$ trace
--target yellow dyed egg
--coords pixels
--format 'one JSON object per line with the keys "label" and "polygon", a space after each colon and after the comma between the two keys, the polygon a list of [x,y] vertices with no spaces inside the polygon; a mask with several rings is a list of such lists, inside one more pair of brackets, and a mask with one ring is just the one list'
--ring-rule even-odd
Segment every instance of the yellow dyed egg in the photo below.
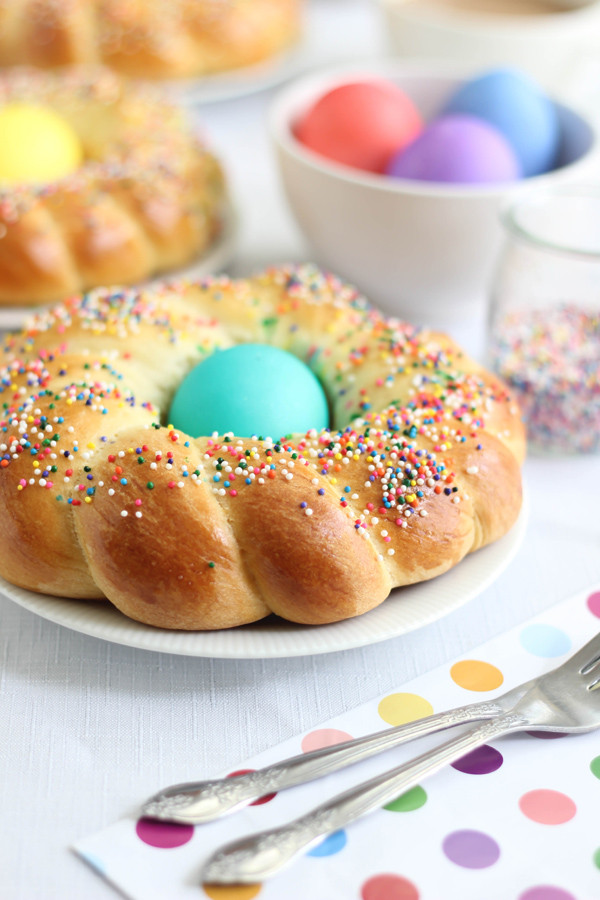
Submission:
{"label": "yellow dyed egg", "polygon": [[15,102],[0,107],[0,181],[11,184],[26,183],[42,183],[60,179],[76,171],[83,161],[83,150],[79,138],[68,122],[50,108]]}

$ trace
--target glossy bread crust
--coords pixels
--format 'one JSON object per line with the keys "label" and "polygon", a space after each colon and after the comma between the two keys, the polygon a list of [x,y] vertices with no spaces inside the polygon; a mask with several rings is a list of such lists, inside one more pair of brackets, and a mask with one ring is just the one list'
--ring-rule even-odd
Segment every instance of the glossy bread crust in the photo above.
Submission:
{"label": "glossy bread crust", "polygon": [[0,0],[0,66],[25,64],[45,68],[53,68],[76,64],[105,64],[122,74],[147,79],[170,79],[195,78],[259,63],[286,49],[299,38],[301,0]]}

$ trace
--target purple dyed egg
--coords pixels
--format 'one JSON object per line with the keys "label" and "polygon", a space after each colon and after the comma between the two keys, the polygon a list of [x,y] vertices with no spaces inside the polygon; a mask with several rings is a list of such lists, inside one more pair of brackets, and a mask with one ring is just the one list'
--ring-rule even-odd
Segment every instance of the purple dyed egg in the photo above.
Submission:
{"label": "purple dyed egg", "polygon": [[393,177],[438,182],[470,184],[488,184],[514,181],[521,177],[521,168],[515,152],[500,131],[477,117],[466,115],[445,115],[431,122],[417,139],[391,159],[385,172]]}

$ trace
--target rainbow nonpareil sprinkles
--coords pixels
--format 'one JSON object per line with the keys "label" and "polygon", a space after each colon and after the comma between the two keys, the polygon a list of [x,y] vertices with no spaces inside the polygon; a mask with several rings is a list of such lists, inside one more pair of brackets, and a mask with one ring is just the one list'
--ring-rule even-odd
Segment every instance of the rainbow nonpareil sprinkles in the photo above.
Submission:
{"label": "rainbow nonpareil sprinkles", "polygon": [[495,324],[492,339],[492,362],[499,374],[509,383],[516,395],[527,423],[529,444],[537,451],[597,453],[600,449],[600,314],[584,310],[572,303],[565,303],[551,310],[515,311],[507,314]]}

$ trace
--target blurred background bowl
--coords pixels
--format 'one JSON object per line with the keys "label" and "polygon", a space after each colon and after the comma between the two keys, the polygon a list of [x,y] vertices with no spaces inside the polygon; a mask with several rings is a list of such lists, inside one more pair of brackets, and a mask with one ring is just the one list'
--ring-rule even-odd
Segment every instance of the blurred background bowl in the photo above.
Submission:
{"label": "blurred background bowl", "polygon": [[352,81],[383,77],[397,84],[414,102],[426,121],[431,119],[464,79],[464,74],[424,63],[387,62],[312,74],[289,85],[276,96],[270,109],[269,126],[277,157],[283,188],[291,209],[317,263],[355,284],[372,302],[393,315],[403,316],[419,323],[450,327],[453,322],[484,312],[487,291],[502,240],[499,209],[511,195],[531,187],[583,180],[599,169],[598,134],[589,121],[573,109],[556,102],[561,128],[560,167],[546,174],[510,183],[491,185],[458,185],[409,180],[369,173],[330,161],[303,146],[294,136],[294,125],[319,97],[335,87]]}
{"label": "blurred background bowl", "polygon": [[549,0],[380,0],[386,22],[386,32],[391,52],[405,59],[419,58],[458,61],[474,69],[504,65],[516,66],[534,77],[545,87],[561,91],[578,80],[586,61],[597,63],[600,56],[600,3],[596,2],[579,8],[560,8]]}

